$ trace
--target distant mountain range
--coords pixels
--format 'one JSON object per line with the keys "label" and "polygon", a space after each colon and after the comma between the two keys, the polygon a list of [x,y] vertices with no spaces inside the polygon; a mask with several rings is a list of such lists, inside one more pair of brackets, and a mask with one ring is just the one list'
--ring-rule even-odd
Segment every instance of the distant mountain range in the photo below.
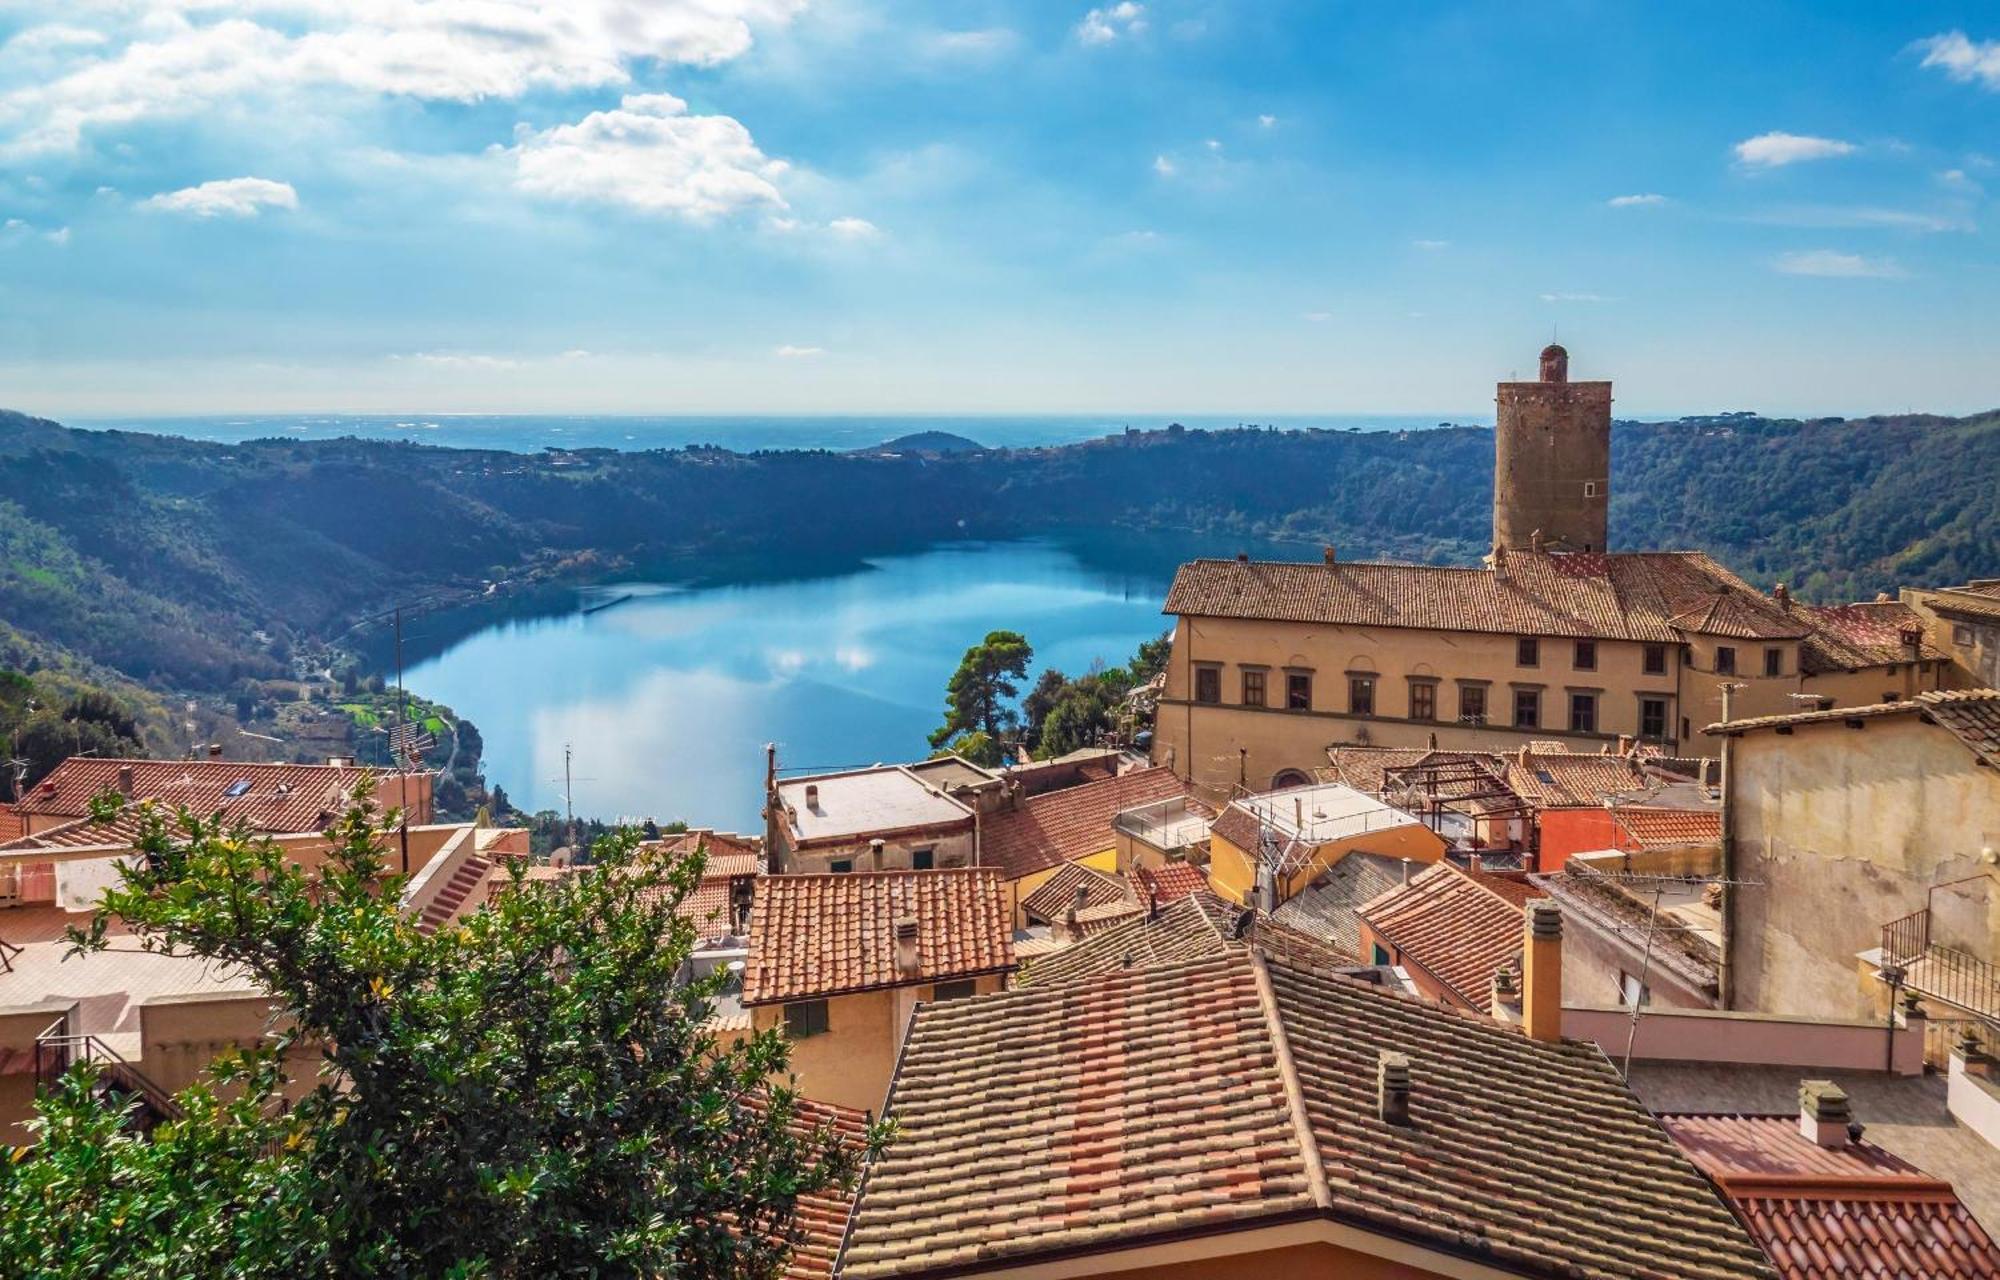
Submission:
{"label": "distant mountain range", "polygon": [[[243,680],[285,675],[301,646],[321,647],[373,609],[431,591],[483,593],[489,584],[601,577],[623,568],[693,579],[726,572],[721,566],[815,555],[881,553],[954,538],[1003,538],[1089,525],[1198,532],[1226,555],[1251,538],[1298,541],[1302,558],[1333,542],[1343,555],[1468,562],[1488,549],[1493,435],[1479,427],[1400,432],[1197,430],[1134,432],[1061,447],[994,451],[952,434],[926,431],[864,452],[679,450],[509,453],[360,440],[206,443],[148,434],[73,431],[51,421],[0,412],[0,666],[27,657],[106,669],[162,689],[223,691]],[[1918,416],[1802,421],[1737,416],[1615,426],[1612,518],[1615,547],[1705,549],[1757,583],[1787,580],[1806,599],[1856,599],[1898,586],[2000,574],[2000,411],[1964,419]]]}

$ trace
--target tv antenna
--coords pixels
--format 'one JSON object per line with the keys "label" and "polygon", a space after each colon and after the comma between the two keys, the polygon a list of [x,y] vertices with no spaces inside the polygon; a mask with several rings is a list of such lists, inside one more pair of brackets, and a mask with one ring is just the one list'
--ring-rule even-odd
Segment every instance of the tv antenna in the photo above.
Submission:
{"label": "tv antenna", "polygon": [[[589,777],[574,778],[572,773],[573,749],[571,743],[565,742],[564,748],[562,784],[565,804],[565,821],[567,842],[574,849],[577,841],[576,826],[573,809],[573,781],[591,782],[597,780]],[[551,783],[557,779],[550,778]]]}

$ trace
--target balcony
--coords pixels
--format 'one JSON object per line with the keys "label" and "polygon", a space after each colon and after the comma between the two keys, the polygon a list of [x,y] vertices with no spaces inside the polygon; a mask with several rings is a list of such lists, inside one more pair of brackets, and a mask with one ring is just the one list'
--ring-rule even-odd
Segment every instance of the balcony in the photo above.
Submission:
{"label": "balcony", "polygon": [[2000,969],[1970,952],[1938,943],[1932,939],[1932,912],[1926,907],[1883,926],[1881,962],[1885,974],[1900,975],[1901,984],[1925,999],[1946,1004],[1993,1025],[2000,1026]]}

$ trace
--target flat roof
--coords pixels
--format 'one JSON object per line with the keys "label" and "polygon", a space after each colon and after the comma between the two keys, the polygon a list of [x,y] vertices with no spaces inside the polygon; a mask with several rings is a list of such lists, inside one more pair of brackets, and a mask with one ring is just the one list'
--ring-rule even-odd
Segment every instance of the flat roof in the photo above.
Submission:
{"label": "flat roof", "polygon": [[[789,811],[790,825],[799,840],[812,841],[864,836],[872,833],[971,821],[973,811],[900,765],[885,765],[861,770],[793,779],[778,784],[778,795]],[[816,789],[813,803],[808,804],[808,788]]]}
{"label": "flat roof", "polygon": [[248,994],[261,990],[247,970],[207,959],[142,952],[114,920],[110,950],[74,957],[61,931],[67,923],[87,924],[90,913],[68,913],[52,906],[0,910],[0,937],[22,947],[8,969],[0,970],[0,1006],[27,1006],[48,1002],[77,1004],[76,1031],[98,1035],[135,1063],[139,1056],[139,1005],[164,996]]}
{"label": "flat roof", "polygon": [[1419,825],[1417,818],[1376,798],[1340,783],[1317,783],[1239,798],[1233,803],[1282,836],[1313,845],[1407,825]]}

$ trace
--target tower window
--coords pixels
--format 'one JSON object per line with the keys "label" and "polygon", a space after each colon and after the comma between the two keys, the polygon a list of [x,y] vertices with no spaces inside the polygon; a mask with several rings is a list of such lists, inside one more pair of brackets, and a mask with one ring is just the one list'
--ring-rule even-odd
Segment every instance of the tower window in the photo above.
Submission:
{"label": "tower window", "polygon": [[1598,484],[1594,481],[1586,481],[1584,484],[1584,496],[1587,498],[1593,498],[1598,496]]}

